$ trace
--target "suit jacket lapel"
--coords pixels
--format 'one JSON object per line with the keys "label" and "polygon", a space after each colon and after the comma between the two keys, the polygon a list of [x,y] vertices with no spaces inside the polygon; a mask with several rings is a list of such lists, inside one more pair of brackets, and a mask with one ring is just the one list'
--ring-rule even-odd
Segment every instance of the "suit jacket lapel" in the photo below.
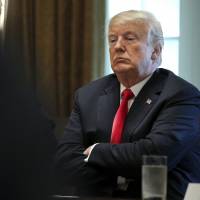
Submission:
{"label": "suit jacket lapel", "polygon": [[157,101],[159,97],[163,87],[165,81],[166,76],[163,76],[160,74],[158,69],[153,75],[149,81],[147,82],[138,95],[135,99],[134,103],[133,104],[130,109],[126,119],[125,127],[124,128],[124,132],[122,140],[124,142],[128,142],[131,135],[134,134],[137,129],[138,125],[142,122],[145,117]]}
{"label": "suit jacket lapel", "polygon": [[113,121],[114,117],[119,105],[120,99],[120,86],[118,81],[116,77],[114,77],[114,78],[108,86],[103,92],[98,101],[97,116],[97,131],[101,131],[98,133],[101,133],[100,139],[101,141],[99,142],[108,142],[110,141],[112,126]]}

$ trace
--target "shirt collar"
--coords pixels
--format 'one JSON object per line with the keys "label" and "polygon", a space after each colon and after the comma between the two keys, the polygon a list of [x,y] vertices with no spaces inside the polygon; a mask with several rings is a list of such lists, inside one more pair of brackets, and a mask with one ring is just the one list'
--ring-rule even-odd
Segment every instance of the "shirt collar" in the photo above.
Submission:
{"label": "shirt collar", "polygon": [[[152,74],[146,77],[145,79],[134,85],[130,88],[132,91],[135,97],[137,96],[143,87],[146,83],[151,77],[153,73]],[[120,95],[125,88],[126,90],[126,87],[120,83]]]}

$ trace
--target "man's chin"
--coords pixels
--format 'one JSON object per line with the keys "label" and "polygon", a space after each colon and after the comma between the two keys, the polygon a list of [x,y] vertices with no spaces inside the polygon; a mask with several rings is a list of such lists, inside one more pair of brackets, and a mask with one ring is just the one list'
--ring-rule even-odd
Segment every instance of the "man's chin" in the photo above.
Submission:
{"label": "man's chin", "polygon": [[130,66],[122,65],[120,66],[118,66],[112,67],[113,72],[116,73],[129,73],[127,72],[131,71]]}

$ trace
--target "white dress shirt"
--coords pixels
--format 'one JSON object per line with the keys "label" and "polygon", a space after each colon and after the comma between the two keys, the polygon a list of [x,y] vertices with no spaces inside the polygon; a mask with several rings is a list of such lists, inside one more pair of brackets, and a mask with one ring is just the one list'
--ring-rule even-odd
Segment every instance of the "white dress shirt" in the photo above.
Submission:
{"label": "white dress shirt", "polygon": [[[134,95],[134,98],[131,98],[128,102],[128,110],[129,110],[134,101],[135,97],[137,97],[137,96],[143,87],[150,78],[151,78],[152,74],[150,75],[140,82],[134,85],[130,88]],[[126,90],[126,87],[124,85],[120,84],[120,96],[121,98],[121,93],[122,93],[125,88]]]}

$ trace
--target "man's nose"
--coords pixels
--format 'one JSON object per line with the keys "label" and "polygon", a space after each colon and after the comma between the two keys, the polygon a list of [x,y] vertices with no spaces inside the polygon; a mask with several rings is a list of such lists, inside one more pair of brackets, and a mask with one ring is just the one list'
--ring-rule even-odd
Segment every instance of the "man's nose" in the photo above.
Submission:
{"label": "man's nose", "polygon": [[122,38],[118,38],[118,41],[117,39],[116,43],[114,47],[116,51],[117,50],[120,51],[118,50],[123,51],[125,50],[125,47],[124,42]]}

